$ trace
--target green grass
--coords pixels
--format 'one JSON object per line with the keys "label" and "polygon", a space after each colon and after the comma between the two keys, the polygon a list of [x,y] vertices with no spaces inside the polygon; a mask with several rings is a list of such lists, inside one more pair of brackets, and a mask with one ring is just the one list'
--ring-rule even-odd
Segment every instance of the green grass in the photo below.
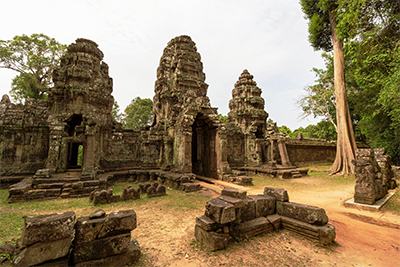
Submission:
{"label": "green grass", "polygon": [[381,210],[384,211],[390,211],[398,215],[400,215],[400,189],[397,189],[397,191],[395,193],[389,200],[382,208]]}

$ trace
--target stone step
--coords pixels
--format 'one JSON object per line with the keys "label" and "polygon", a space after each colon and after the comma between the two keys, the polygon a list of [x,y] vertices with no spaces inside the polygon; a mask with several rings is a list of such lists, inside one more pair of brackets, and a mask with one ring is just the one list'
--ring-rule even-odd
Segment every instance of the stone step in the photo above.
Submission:
{"label": "stone step", "polygon": [[37,189],[47,189],[62,188],[65,183],[42,183],[44,184],[39,184],[37,185]]}

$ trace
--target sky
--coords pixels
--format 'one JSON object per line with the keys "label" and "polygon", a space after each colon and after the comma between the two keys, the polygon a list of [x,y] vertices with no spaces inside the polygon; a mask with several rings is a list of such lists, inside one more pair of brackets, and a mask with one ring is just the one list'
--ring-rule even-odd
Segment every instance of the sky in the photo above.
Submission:
{"label": "sky", "polygon": [[[122,110],[136,97],[153,99],[157,68],[164,49],[170,40],[179,35],[189,35],[195,43],[202,60],[211,106],[218,108],[218,112],[226,116],[229,111],[229,101],[232,97],[232,88],[245,68],[253,75],[265,101],[265,109],[272,120],[277,122],[278,126],[287,125],[291,130],[317,123],[321,118],[298,119],[301,111],[296,102],[304,93],[304,88],[314,83],[315,77],[312,68],[324,68],[320,50],[315,52],[308,42],[308,26],[300,7],[299,0],[164,0],[116,0],[112,1],[100,0],[51,0],[46,1],[42,0],[10,0],[2,4],[0,40],[11,40],[15,35],[42,33],[64,44],[70,45],[78,38],[85,38],[94,41],[105,55],[103,61],[109,65],[109,74],[113,79],[113,95]],[[0,95],[9,94],[12,78],[18,74],[11,70],[0,68]]]}

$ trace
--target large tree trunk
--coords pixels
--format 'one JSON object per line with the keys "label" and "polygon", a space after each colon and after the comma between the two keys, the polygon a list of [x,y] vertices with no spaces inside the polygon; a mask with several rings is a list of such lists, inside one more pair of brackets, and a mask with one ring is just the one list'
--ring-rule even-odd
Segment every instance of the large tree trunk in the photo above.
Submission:
{"label": "large tree trunk", "polygon": [[345,68],[344,63],[343,44],[341,40],[337,37],[336,32],[337,23],[335,18],[331,12],[329,15],[334,55],[334,83],[336,99],[337,138],[337,148],[335,160],[331,168],[332,174],[341,174],[339,175],[354,173],[354,167],[351,162],[355,156],[356,145],[352,125],[349,109],[345,84],[345,77],[344,72]]}

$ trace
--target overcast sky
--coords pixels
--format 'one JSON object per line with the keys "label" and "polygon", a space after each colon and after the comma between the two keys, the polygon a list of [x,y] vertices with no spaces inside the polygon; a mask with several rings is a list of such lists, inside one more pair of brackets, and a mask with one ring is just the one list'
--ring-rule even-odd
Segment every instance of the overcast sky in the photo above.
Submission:
{"label": "overcast sky", "polygon": [[[304,120],[297,119],[301,111],[296,105],[296,101],[303,93],[303,88],[313,83],[316,76],[310,70],[315,67],[320,68],[324,66],[319,52],[315,52],[308,42],[307,22],[304,17],[298,0],[203,0],[199,1],[183,0],[124,0],[104,1],[100,0],[38,1],[28,1],[15,0],[3,2],[2,6],[0,40],[10,40],[16,35],[42,33],[51,37],[64,44],[71,44],[78,38],[86,38],[95,41],[104,54],[104,60],[109,66],[109,73],[114,82],[112,94],[123,111],[134,97],[153,98],[156,72],[163,50],[172,38],[182,35],[189,35],[196,44],[197,49],[201,56],[206,76],[206,82],[209,86],[208,93],[212,107],[218,107],[218,112],[225,115],[229,112],[228,103],[232,96],[231,92],[242,71],[247,68],[261,89],[269,117],[280,125],[285,125],[293,130],[301,126],[305,127],[310,124],[315,124],[320,120],[311,118]],[[12,78],[18,73],[0,68],[0,95],[9,93]]]}

